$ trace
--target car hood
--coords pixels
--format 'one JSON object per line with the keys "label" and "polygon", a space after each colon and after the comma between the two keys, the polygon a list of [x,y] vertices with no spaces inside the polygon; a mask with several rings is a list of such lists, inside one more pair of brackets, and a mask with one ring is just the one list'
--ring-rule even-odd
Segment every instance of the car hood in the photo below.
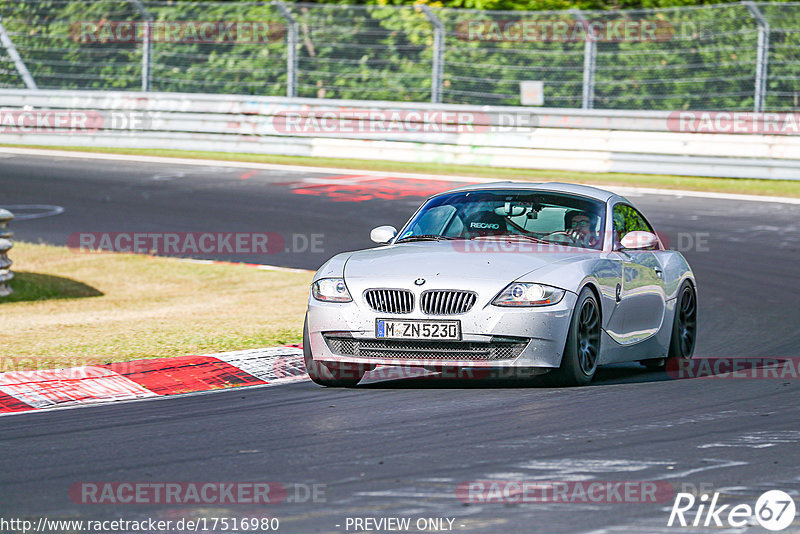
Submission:
{"label": "car hood", "polygon": [[482,246],[480,251],[472,249],[467,241],[441,241],[400,244],[365,250],[352,253],[347,260],[344,269],[345,279],[369,279],[385,281],[404,281],[405,286],[420,277],[431,283],[437,280],[466,279],[502,281],[510,282],[545,266],[570,260],[578,256],[575,252],[548,248],[534,252],[528,247],[517,250],[505,251],[499,246]]}

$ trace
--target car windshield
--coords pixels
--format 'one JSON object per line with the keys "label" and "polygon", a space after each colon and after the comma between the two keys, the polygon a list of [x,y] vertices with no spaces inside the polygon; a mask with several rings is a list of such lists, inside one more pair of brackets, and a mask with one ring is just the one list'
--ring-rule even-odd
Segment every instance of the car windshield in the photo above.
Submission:
{"label": "car windshield", "polygon": [[605,220],[604,203],[589,198],[559,193],[513,190],[477,190],[440,195],[429,200],[408,223],[400,233],[396,242],[449,239],[486,239],[513,236],[514,238],[584,248],[601,249],[603,244],[603,231]]}

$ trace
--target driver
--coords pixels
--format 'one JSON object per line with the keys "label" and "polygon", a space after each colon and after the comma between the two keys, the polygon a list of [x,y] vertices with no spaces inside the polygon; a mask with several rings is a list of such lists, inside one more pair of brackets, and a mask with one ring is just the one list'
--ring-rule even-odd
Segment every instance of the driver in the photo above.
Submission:
{"label": "driver", "polygon": [[599,244],[599,236],[596,230],[599,217],[582,211],[571,211],[566,214],[565,219],[565,232],[572,238],[575,243],[588,248],[596,248]]}

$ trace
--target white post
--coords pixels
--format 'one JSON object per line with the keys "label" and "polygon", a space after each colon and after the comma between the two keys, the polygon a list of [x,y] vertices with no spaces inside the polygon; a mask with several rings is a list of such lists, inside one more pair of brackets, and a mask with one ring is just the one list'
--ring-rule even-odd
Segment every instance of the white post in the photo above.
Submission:
{"label": "white post", "polygon": [[754,3],[750,1],[743,2],[756,21],[758,28],[758,34],[754,97],[754,112],[758,113],[763,111],[766,94],[768,74],[768,62],[770,31],[769,23]]}
{"label": "white post", "polygon": [[143,92],[148,92],[151,88],[151,82],[152,30],[151,24],[153,20],[152,16],[142,3],[141,0],[130,0],[136,9],[145,20],[144,29],[142,55],[142,64],[141,87]]}
{"label": "white post", "polygon": [[298,32],[298,23],[287,6],[281,1],[275,1],[271,3],[279,10],[285,21],[287,26],[287,90],[286,95],[289,99],[295,97],[297,92],[297,80],[298,58],[297,54]]}
{"label": "white post", "polygon": [[596,41],[587,19],[578,9],[570,9],[570,11],[578,22],[584,24],[584,33],[586,36],[584,51],[583,85],[582,92],[582,109],[592,109],[594,102],[595,74],[596,70]]}
{"label": "white post", "polygon": [[27,88],[35,90],[38,89],[36,83],[18,52],[13,42],[2,24],[1,19],[0,20],[0,42],[6,50],[23,80]]}
{"label": "white post", "polygon": [[433,44],[432,70],[431,85],[431,103],[442,103],[442,86],[444,63],[445,26],[429,6],[423,4],[419,4],[420,8],[427,17],[433,28],[433,35],[434,39]]}

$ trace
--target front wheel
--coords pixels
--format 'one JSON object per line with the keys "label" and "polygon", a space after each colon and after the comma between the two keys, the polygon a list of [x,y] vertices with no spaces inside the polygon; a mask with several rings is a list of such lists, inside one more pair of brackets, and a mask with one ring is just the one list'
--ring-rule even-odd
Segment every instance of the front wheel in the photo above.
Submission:
{"label": "front wheel", "polygon": [[573,312],[560,367],[547,375],[549,382],[561,386],[581,386],[589,384],[596,372],[600,351],[601,317],[599,304],[593,292],[586,286],[580,293]]}
{"label": "front wheel", "polygon": [[331,362],[327,364],[313,359],[308,330],[307,318],[304,325],[303,342],[303,351],[305,367],[309,377],[312,381],[320,385],[330,387],[354,387],[363,377],[365,371],[362,367],[357,365],[349,366],[345,365],[339,366]]}

